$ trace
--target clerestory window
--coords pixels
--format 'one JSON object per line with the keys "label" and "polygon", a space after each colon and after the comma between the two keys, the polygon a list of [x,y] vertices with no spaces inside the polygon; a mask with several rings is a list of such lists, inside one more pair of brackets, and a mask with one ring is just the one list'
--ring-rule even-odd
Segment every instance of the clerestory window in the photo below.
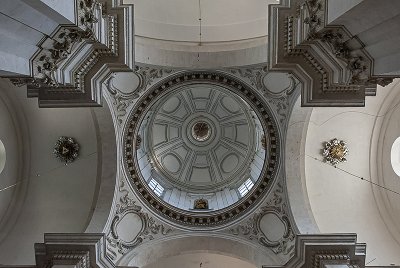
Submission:
{"label": "clerestory window", "polygon": [[246,195],[254,185],[253,181],[250,178],[246,180],[238,189],[239,192],[241,196],[242,197]]}
{"label": "clerestory window", "polygon": [[161,196],[162,195],[164,191],[164,187],[162,187],[156,180],[152,179],[151,179],[149,183],[150,184],[148,184],[151,189],[152,190],[159,196]]}

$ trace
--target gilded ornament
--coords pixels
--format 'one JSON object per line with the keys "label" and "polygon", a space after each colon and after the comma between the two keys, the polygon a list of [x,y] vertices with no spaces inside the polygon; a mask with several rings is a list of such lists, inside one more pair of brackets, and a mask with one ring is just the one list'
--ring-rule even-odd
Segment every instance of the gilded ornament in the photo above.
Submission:
{"label": "gilded ornament", "polygon": [[194,209],[209,209],[208,202],[209,201],[203,198],[199,198],[201,199],[196,199],[194,202]]}
{"label": "gilded ornament", "polygon": [[339,163],[347,161],[346,156],[348,155],[348,151],[347,144],[342,140],[338,140],[336,137],[329,142],[326,142],[323,151],[324,160],[330,163],[335,166]]}

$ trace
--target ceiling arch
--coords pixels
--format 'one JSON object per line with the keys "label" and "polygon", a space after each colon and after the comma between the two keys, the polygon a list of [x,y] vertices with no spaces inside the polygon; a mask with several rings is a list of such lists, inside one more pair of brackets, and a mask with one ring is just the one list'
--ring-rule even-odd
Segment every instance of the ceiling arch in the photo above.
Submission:
{"label": "ceiling arch", "polygon": [[6,162],[6,148],[4,147],[4,143],[3,143],[0,138],[0,173],[2,172],[5,166]]}
{"label": "ceiling arch", "polygon": [[200,253],[189,253],[160,259],[156,262],[147,265],[142,268],[156,268],[161,266],[165,268],[185,267],[190,268],[196,268],[200,267],[204,268],[219,267],[242,268],[257,268],[255,265],[237,258],[232,257],[219,254],[209,253]]}
{"label": "ceiling arch", "polygon": [[[112,160],[112,150],[108,148],[106,157],[102,159],[104,149],[101,145],[108,144],[115,150],[115,135],[110,113],[107,106],[98,109],[105,110],[106,115],[101,116],[101,112],[94,113],[90,108],[39,109],[36,99],[26,99],[26,88],[17,88],[5,80],[0,80],[0,123],[6,127],[0,127],[0,138],[7,149],[7,162],[4,170],[0,175],[0,212],[1,219],[0,258],[3,263],[16,264],[33,264],[35,257],[31,246],[36,242],[42,240],[44,232],[83,232],[87,229],[98,232],[102,232],[108,218],[112,203],[115,180],[116,157]],[[55,141],[61,136],[73,136],[80,146],[79,156],[75,161],[66,165],[54,157],[53,152]],[[107,177],[111,192],[105,193],[101,191],[102,177]],[[108,127],[110,135],[105,135],[100,130]],[[106,195],[98,197],[99,193]],[[90,225],[92,218],[94,222]]]}
{"label": "ceiling arch", "polygon": [[272,266],[282,264],[282,260],[276,255],[267,249],[260,248],[248,243],[227,237],[215,236],[206,236],[199,234],[192,234],[189,236],[184,236],[172,238],[162,241],[157,241],[157,243],[151,243],[135,248],[118,261],[117,265],[122,266],[129,266],[144,267],[154,265],[156,260],[161,260],[188,254],[197,254],[201,253],[206,254],[215,254],[240,260],[250,266],[260,267],[263,265],[267,264]]}
{"label": "ceiling arch", "polygon": [[201,41],[206,43],[213,42],[221,42],[243,40],[267,36],[268,26],[268,4],[276,4],[277,0],[239,0],[235,1],[225,0],[171,0],[167,1],[153,0],[125,0],[124,3],[133,3],[135,6],[135,27],[136,35],[154,39],[181,42],[199,42],[200,18],[202,27],[201,37]]}
{"label": "ceiling arch", "polygon": [[[398,227],[400,223],[397,216],[399,211],[398,203],[399,195],[393,193],[368,183],[368,180],[398,192],[400,183],[391,166],[390,159],[390,151],[392,143],[398,136],[398,124],[399,120],[397,110],[398,96],[398,82],[391,85],[391,89],[378,88],[376,97],[367,99],[366,106],[361,108],[313,108],[309,117],[304,125],[302,142],[304,146],[298,157],[304,157],[304,161],[301,165],[304,184],[298,186],[299,191],[303,191],[307,199],[303,208],[303,215],[310,214],[315,219],[316,229],[323,233],[341,233],[352,232],[357,233],[359,240],[368,244],[366,262],[372,261],[370,265],[385,266],[400,262],[399,256],[400,246],[397,240]],[[335,137],[348,143],[349,152],[346,163],[339,163],[337,168],[324,161],[321,151],[325,143]],[[304,228],[299,228],[303,231],[311,231]],[[300,226],[308,222],[299,222]]]}
{"label": "ceiling arch", "polygon": [[400,81],[398,78],[392,85],[380,107],[379,113],[381,117],[376,119],[371,140],[371,145],[376,145],[371,148],[370,159],[371,174],[375,174],[372,177],[373,182],[386,187],[394,192],[391,192],[381,188],[372,188],[378,208],[382,218],[391,234],[400,246],[400,194],[396,194],[395,192],[400,193],[400,178],[393,166],[393,160],[398,163],[399,159],[398,153],[393,158],[393,149],[398,152],[398,148],[394,148],[399,141],[400,131],[399,125],[400,119],[400,111],[399,107],[400,101],[400,94],[397,92],[400,87]]}

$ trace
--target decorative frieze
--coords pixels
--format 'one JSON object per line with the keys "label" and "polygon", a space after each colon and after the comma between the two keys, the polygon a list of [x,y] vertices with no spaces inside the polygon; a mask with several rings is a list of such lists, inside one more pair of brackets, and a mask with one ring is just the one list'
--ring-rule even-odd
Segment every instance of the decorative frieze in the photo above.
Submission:
{"label": "decorative frieze", "polygon": [[143,92],[145,90],[150,86],[156,81],[162,78],[164,78],[168,75],[173,73],[174,71],[171,69],[154,67],[138,65],[139,66],[135,66],[135,73],[141,78],[141,82],[139,87],[137,91],[137,93]]}

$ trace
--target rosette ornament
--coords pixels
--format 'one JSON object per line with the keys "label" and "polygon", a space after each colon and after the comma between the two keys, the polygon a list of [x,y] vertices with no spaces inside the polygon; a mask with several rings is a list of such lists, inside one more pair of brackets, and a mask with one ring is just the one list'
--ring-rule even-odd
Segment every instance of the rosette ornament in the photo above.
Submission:
{"label": "rosette ornament", "polygon": [[66,164],[73,162],[78,156],[80,147],[79,145],[73,138],[69,137],[61,136],[57,141],[55,145],[53,153],[54,153],[55,157]]}
{"label": "rosette ornament", "polygon": [[346,142],[342,140],[338,140],[336,137],[329,142],[326,142],[323,151],[324,160],[330,163],[335,166],[339,163],[347,161],[346,157],[348,154],[348,148]]}

